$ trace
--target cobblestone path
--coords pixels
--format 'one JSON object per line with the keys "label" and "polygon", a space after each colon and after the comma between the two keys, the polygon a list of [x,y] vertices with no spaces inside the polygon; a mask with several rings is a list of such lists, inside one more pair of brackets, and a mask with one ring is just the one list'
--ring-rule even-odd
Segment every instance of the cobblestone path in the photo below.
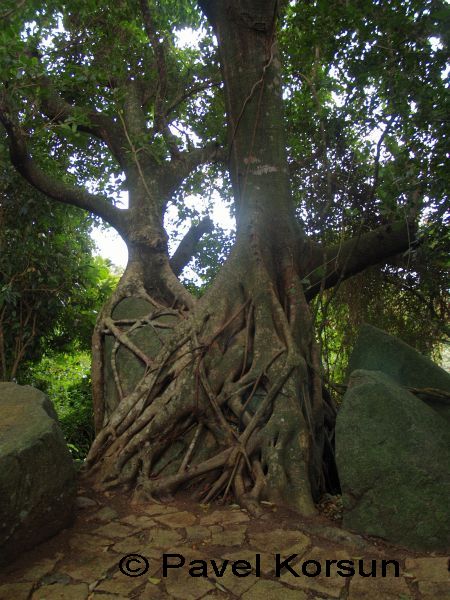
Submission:
{"label": "cobblestone path", "polygon": [[[182,500],[169,504],[130,505],[126,499],[115,496],[92,499],[85,493],[78,498],[78,515],[74,526],[25,554],[0,572],[0,600],[66,600],[177,599],[183,600],[239,598],[245,600],[450,600],[450,577],[448,556],[418,555],[373,539],[368,540],[341,530],[322,517],[301,523],[294,514],[266,503],[264,515],[256,519],[235,506],[205,506]],[[364,577],[359,574],[360,563],[367,575],[376,567],[376,577]],[[398,577],[393,563],[387,563],[383,574],[383,561],[398,561]],[[354,575],[350,576],[351,563],[338,561],[353,561]],[[280,567],[293,554],[286,567]],[[164,562],[168,569],[164,577]]]}

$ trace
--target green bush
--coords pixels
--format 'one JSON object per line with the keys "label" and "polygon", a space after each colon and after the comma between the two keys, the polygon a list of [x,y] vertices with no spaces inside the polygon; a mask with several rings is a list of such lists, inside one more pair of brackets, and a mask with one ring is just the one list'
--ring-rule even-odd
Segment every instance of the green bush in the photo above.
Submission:
{"label": "green bush", "polygon": [[87,454],[94,437],[91,375],[90,377],[91,359],[88,352],[75,352],[70,354],[62,353],[44,356],[40,362],[28,366],[20,383],[32,385],[47,394],[54,406],[70,451],[76,460],[83,460]]}

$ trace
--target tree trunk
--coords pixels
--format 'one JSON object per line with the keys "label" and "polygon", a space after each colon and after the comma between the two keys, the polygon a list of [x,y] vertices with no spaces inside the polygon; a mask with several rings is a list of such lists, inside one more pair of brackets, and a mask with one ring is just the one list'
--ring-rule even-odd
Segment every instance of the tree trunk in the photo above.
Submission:
{"label": "tree trunk", "polygon": [[[232,491],[237,500],[246,505],[262,497],[292,505],[307,514],[313,512],[313,500],[334,483],[328,475],[332,462],[332,436],[334,422],[334,407],[323,399],[319,362],[310,315],[298,274],[291,268],[279,273],[276,268],[289,260],[280,248],[277,264],[273,264],[272,247],[251,236],[238,244],[219,281],[187,316],[184,311],[158,305],[149,297],[135,295],[120,302],[135,302],[131,307],[147,313],[136,318],[121,318],[119,302],[96,335],[98,339],[110,338],[115,342],[108,359],[113,362],[120,352],[141,365],[141,378],[135,387],[124,381],[117,364],[108,383],[114,382],[117,403],[106,406],[104,424],[89,454],[87,465],[100,485],[127,485],[157,496],[171,494],[181,487],[190,486],[204,501]],[[147,339],[138,346],[132,335],[141,328]],[[148,302],[147,306],[136,305],[136,299]],[[151,339],[158,342],[153,353]],[[114,394],[103,394],[110,401]]]}
{"label": "tree trunk", "polygon": [[[275,36],[276,2],[206,2],[201,3],[217,35],[221,55],[229,128],[230,170],[237,211],[237,240],[232,253],[211,289],[195,304],[170,270],[164,239],[160,237],[160,246],[145,244],[139,236],[129,239],[130,261],[117,292],[100,317],[94,337],[94,377],[96,425],[99,432],[87,459],[87,474],[100,486],[126,485],[140,493],[162,497],[187,487],[202,501],[229,496],[255,511],[261,497],[293,506],[305,514],[314,513],[314,500],[337,484],[333,459],[334,406],[322,389],[320,361],[311,316],[301,281],[310,262],[308,246],[295,217],[289,186],[281,92],[280,67]],[[133,364],[134,381],[127,380],[127,369]]]}

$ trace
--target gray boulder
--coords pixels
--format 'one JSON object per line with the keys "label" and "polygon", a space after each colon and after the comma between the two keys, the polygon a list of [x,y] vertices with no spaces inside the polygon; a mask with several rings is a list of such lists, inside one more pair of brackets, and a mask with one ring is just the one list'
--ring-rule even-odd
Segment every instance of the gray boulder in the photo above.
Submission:
{"label": "gray boulder", "polygon": [[53,406],[43,393],[31,387],[2,382],[0,386],[0,565],[10,561],[23,552],[55,534],[61,529],[71,524],[73,519],[76,488],[76,478],[74,464],[60,428]]}
{"label": "gray boulder", "polygon": [[447,423],[436,411],[381,372],[357,370],[352,375],[336,422],[336,458],[342,490],[344,509],[343,526],[362,534],[374,535],[415,550],[445,551],[450,549],[450,431]]}
{"label": "gray boulder", "polygon": [[401,386],[417,388],[433,388],[440,389],[450,392],[450,375],[432,361],[401,340],[389,334],[382,330],[368,324],[363,324],[360,328],[356,342],[349,360],[348,372],[349,376],[354,370],[361,369],[380,371],[388,375]]}
{"label": "gray boulder", "polygon": [[348,374],[350,375],[354,370],[361,369],[380,371],[388,375],[401,386],[425,390],[418,396],[450,423],[450,396],[440,396],[432,390],[441,390],[450,394],[450,374],[441,368],[432,361],[401,340],[369,324],[362,324],[356,342],[349,360]]}

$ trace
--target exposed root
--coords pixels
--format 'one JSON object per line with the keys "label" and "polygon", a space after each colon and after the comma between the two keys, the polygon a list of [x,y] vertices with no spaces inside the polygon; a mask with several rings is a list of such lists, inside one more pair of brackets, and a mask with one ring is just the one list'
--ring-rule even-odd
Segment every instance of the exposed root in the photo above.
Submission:
{"label": "exposed root", "polygon": [[[118,398],[117,405],[105,422],[93,445],[86,461],[86,474],[100,487],[123,485],[135,490],[139,497],[165,498],[183,487],[193,489],[196,497],[204,502],[231,497],[254,514],[258,513],[260,499],[288,503],[308,515],[314,511],[312,497],[327,490],[327,468],[323,463],[324,451],[332,458],[334,411],[330,398],[323,398],[319,358],[314,342],[308,309],[304,300],[291,298],[293,289],[302,296],[301,286],[294,275],[289,273],[289,294],[281,301],[277,289],[267,275],[267,285],[261,285],[258,276],[244,286],[240,282],[238,300],[232,305],[219,298],[214,315],[202,307],[187,319],[177,311],[151,301],[147,294],[139,294],[152,307],[148,314],[134,318],[112,317],[115,304],[110,306],[97,331],[97,335],[113,337],[111,365]],[[122,385],[119,358],[119,348],[126,348],[144,367],[143,377],[127,395]],[[148,356],[131,337],[143,326],[154,333],[161,349],[155,356]],[[163,316],[177,319],[174,324],[161,320]],[[168,328],[173,334],[168,340],[163,333]]]}

